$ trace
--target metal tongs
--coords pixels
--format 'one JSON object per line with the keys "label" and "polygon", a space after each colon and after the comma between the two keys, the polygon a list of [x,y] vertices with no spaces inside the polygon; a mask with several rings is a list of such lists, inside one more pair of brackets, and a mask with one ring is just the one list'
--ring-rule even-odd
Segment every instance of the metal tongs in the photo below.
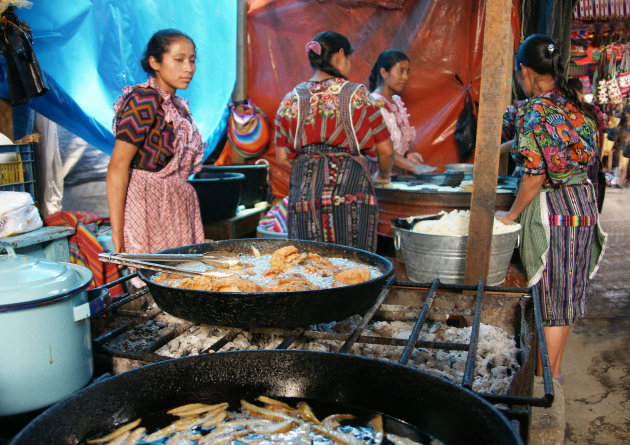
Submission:
{"label": "metal tongs", "polygon": [[180,262],[179,263],[192,261],[199,262],[212,266],[227,267],[238,264],[240,258],[238,254],[233,252],[216,251],[199,254],[138,254],[116,253],[103,253],[99,254],[99,261],[138,268],[195,277],[195,276],[208,275],[222,277],[231,275],[230,273],[223,270],[195,271],[168,265],[154,263],[153,261]]}
{"label": "metal tongs", "polygon": [[200,254],[139,254],[119,253],[110,255],[123,259],[157,262],[181,262],[198,261],[211,266],[226,267],[233,266],[239,263],[240,258],[237,253],[225,251],[211,251]]}

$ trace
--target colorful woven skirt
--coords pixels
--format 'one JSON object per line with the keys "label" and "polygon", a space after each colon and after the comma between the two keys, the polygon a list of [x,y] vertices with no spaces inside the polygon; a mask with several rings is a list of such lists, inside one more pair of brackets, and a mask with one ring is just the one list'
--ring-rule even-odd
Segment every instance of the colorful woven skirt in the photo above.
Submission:
{"label": "colorful woven skirt", "polygon": [[591,262],[592,244],[596,235],[595,228],[598,218],[598,213],[593,188],[590,184],[579,184],[554,188],[546,193],[549,227],[549,248],[546,265],[543,270],[541,280],[536,284],[544,324],[551,326],[568,326],[585,315],[587,286],[589,281],[589,267]]}
{"label": "colorful woven skirt", "polygon": [[370,251],[376,251],[377,203],[371,179],[368,174],[365,158],[361,156],[353,156],[345,150],[320,144],[301,147],[292,169],[289,193],[289,216],[288,233],[290,238],[319,241],[344,245]]}

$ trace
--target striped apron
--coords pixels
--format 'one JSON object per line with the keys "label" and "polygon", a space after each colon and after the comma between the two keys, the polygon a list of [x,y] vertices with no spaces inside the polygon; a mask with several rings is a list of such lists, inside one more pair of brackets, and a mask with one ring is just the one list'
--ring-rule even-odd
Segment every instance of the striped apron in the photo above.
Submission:
{"label": "striped apron", "polygon": [[289,238],[311,240],[345,245],[375,252],[377,236],[376,228],[378,219],[376,196],[365,157],[361,155],[354,131],[350,112],[351,98],[354,93],[353,84],[349,82],[342,86],[340,93],[340,106],[341,116],[351,151],[341,147],[335,147],[324,144],[315,144],[299,147],[306,117],[309,109],[310,92],[303,84],[296,87],[299,102],[298,121],[295,140],[297,156],[294,162],[290,179],[288,232]]}

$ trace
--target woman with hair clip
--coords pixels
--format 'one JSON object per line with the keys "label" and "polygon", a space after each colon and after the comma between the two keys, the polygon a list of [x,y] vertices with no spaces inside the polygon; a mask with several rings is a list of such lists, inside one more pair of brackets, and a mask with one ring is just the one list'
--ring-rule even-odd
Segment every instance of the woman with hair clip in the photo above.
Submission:
{"label": "woman with hair clip", "polygon": [[409,57],[401,50],[389,49],[380,54],[371,71],[369,78],[369,90],[381,108],[381,112],[389,130],[395,152],[394,167],[391,174],[403,174],[410,171],[415,174],[428,173],[437,169],[424,164],[422,156],[410,148],[415,138],[415,129],[410,125],[405,105],[399,95],[407,84],[410,68]]}
{"label": "woman with hair clip", "polygon": [[[597,116],[592,107],[579,101],[574,90],[567,85],[561,55],[553,40],[547,36],[536,34],[525,39],[517,49],[515,63],[516,79],[530,100],[519,109],[516,119],[516,133],[513,146],[513,153],[522,165],[523,175],[519,192],[509,212],[497,212],[496,218],[508,225],[517,220],[523,227],[520,255],[528,280],[528,286],[535,286],[544,324],[544,330],[553,376],[562,384],[561,367],[562,356],[571,324],[585,315],[587,286],[596,271],[605,240],[605,234],[599,230],[597,204],[593,187],[587,177],[587,167],[592,158],[597,155]],[[539,358],[537,374],[542,375],[542,365]]]}
{"label": "woman with hair clip", "polygon": [[378,157],[379,170],[374,176],[374,183],[389,184],[394,153],[389,134],[378,107],[363,85],[350,82],[346,79],[351,67],[350,56],[354,50],[346,37],[335,32],[327,31],[317,34],[306,46],[306,54],[314,71],[310,79],[297,85],[281,102],[275,118],[275,133],[276,153],[279,163],[292,169],[289,188],[288,237],[334,243],[372,251],[376,250],[378,214],[374,186],[367,164],[366,156]]}

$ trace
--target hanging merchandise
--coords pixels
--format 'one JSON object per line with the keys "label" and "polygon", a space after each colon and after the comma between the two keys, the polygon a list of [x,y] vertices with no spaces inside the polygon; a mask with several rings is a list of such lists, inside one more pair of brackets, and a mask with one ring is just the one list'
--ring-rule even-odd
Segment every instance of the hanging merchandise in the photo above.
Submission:
{"label": "hanging merchandise", "polygon": [[574,0],[575,7],[573,14],[573,19],[578,20],[595,20],[619,18],[627,17],[630,13],[630,1],[626,0]]}
{"label": "hanging merchandise", "polygon": [[622,58],[620,63],[618,71],[619,71],[618,80],[619,78],[619,87],[622,97],[626,97],[630,91],[630,48],[627,44],[624,50]]}
{"label": "hanging merchandise", "polygon": [[594,75],[594,80],[593,82],[596,87],[596,103],[600,105],[605,105],[609,102],[608,98],[607,79],[607,66],[606,62],[607,56],[607,50],[603,50],[600,56],[600,61],[597,69]]}
{"label": "hanging merchandise", "polygon": [[48,89],[38,62],[32,49],[32,36],[30,26],[15,14],[15,6],[10,6],[0,15],[0,50],[6,61],[7,78],[9,86],[11,104],[15,106],[27,104],[31,98],[44,94]]}
{"label": "hanging merchandise", "polygon": [[238,103],[230,102],[229,106],[230,110],[230,115],[228,123],[228,138],[231,144],[242,157],[247,159],[257,157],[263,154],[266,150],[270,139],[269,126],[266,114],[248,98],[246,102],[242,103]]}
{"label": "hanging merchandise", "polygon": [[457,119],[455,131],[455,137],[461,162],[466,161],[474,153],[476,142],[476,134],[477,124],[476,109],[468,88],[467,86],[466,89],[464,108]]}
{"label": "hanging merchandise", "polygon": [[592,87],[592,83],[590,77],[587,75],[583,75],[578,77],[578,79],[582,82],[583,86],[583,93],[586,94],[591,94],[593,89]]}
{"label": "hanging merchandise", "polygon": [[622,97],[617,77],[616,76],[616,72],[617,50],[613,50],[610,59],[609,65],[606,85],[607,89],[609,102],[613,105],[617,105],[622,103]]}

